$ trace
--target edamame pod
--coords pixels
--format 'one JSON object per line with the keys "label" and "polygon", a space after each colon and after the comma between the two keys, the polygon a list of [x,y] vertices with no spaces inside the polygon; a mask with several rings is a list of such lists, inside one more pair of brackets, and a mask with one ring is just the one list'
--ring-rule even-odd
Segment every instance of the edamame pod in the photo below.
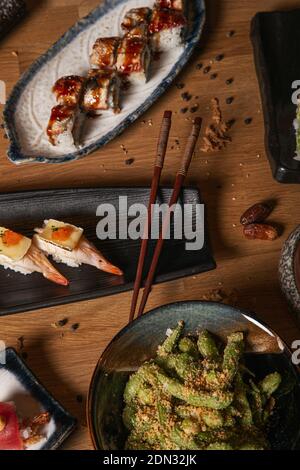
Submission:
{"label": "edamame pod", "polygon": [[197,344],[200,354],[205,358],[216,361],[219,359],[220,355],[217,347],[215,341],[212,336],[207,330],[203,330],[199,335]]}
{"label": "edamame pod", "polygon": [[171,353],[175,350],[176,347],[184,328],[184,323],[183,321],[179,321],[176,327],[172,331],[161,346],[159,346],[158,351],[158,355],[163,355]]}

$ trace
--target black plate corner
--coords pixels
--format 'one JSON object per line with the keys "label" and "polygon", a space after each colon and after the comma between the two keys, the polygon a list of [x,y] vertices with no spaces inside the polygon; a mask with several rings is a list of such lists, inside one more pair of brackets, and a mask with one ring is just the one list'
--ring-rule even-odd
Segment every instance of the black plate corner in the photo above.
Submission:
{"label": "black plate corner", "polygon": [[293,123],[296,113],[296,107],[292,102],[292,82],[300,79],[300,63],[299,59],[300,47],[300,9],[287,11],[261,12],[256,14],[252,19],[250,36],[253,45],[255,66],[260,88],[265,126],[265,143],[266,151],[272,170],[274,178],[281,183],[300,183],[300,162],[293,159],[296,148],[296,141]]}

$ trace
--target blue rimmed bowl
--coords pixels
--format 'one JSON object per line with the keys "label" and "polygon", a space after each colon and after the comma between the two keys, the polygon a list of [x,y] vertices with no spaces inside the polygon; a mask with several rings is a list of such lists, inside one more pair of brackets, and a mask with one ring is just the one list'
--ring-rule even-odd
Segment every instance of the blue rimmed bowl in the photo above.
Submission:
{"label": "blue rimmed bowl", "polygon": [[180,47],[162,55],[160,61],[154,61],[148,84],[131,87],[124,95],[123,109],[119,115],[113,115],[109,112],[104,113],[99,119],[87,119],[82,133],[83,137],[82,145],[78,149],[53,147],[47,139],[46,131],[51,109],[56,104],[51,90],[54,83],[60,77],[71,74],[86,75],[89,69],[89,56],[95,41],[98,37],[117,36],[122,34],[120,25],[126,11],[134,7],[153,6],[155,0],[105,0],[102,4],[74,26],[28,69],[14,88],[5,106],[4,117],[7,133],[11,143],[8,152],[9,159],[16,164],[30,162],[53,163],[64,163],[76,160],[87,155],[103,146],[122,132],[148,109],[166,90],[186,64],[199,42],[205,20],[205,0],[197,0],[190,2],[189,25],[185,47]]}
{"label": "blue rimmed bowl", "polygon": [[54,450],[58,448],[72,432],[76,425],[76,421],[44,387],[38,380],[16,352],[13,348],[8,348],[0,352],[0,402],[13,402],[19,415],[25,418],[31,418],[43,412],[49,412],[51,417],[50,422],[44,426],[42,432],[45,437],[41,442],[28,448],[28,450]]}
{"label": "blue rimmed bowl", "polygon": [[123,394],[126,383],[130,374],[138,369],[143,362],[155,356],[158,345],[162,343],[165,337],[167,329],[175,326],[179,320],[185,320],[186,333],[195,334],[200,329],[206,328],[224,340],[228,334],[234,331],[245,331],[247,335],[247,344],[246,365],[255,372],[258,378],[263,377],[268,373],[277,370],[283,375],[283,383],[277,394],[277,410],[272,419],[269,434],[269,440],[273,449],[295,449],[299,447],[300,437],[300,380],[299,373],[292,363],[291,358],[291,352],[278,335],[252,315],[232,307],[214,302],[202,302],[192,301],[172,304],[157,308],[124,328],[112,341],[102,355],[97,366],[92,379],[88,398],[87,413],[90,432],[95,448],[107,450],[120,450],[124,448],[127,434],[122,422],[123,400]]}

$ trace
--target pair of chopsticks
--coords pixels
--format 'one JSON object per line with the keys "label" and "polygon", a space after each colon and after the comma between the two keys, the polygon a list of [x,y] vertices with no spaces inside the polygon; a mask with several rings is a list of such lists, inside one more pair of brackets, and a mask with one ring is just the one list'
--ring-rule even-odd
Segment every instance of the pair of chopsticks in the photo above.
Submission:
{"label": "pair of chopsticks", "polygon": [[[167,110],[164,114],[158,142],[156,162],[154,167],[154,171],[148,208],[148,220],[146,225],[141,247],[132,300],[129,319],[129,323],[133,321],[135,315],[139,294],[142,282],[143,271],[147,252],[149,237],[151,231],[152,219],[152,208],[156,201],[160,179],[165,159],[171,126],[172,118],[172,112]],[[163,222],[158,241],[156,245],[148,275],[146,280],[142,298],[138,311],[138,318],[143,314],[153,283],[157,267],[164,243],[164,238],[170,222],[170,213],[173,207],[177,202],[185,179],[189,169],[199,135],[201,130],[202,122],[202,118],[196,118],[183,155],[180,167],[177,173],[172,194],[169,204],[169,214]]]}

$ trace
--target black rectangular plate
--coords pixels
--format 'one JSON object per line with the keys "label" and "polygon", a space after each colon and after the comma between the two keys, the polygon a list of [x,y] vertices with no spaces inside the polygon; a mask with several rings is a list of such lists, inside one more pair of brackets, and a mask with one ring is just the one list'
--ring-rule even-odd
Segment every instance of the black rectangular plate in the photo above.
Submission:
{"label": "black rectangular plate", "polygon": [[[26,276],[0,267],[0,315],[6,315],[25,311],[83,300],[91,299],[122,292],[132,289],[135,277],[140,247],[140,240],[111,240],[99,241],[96,236],[96,225],[101,219],[95,215],[99,204],[112,203],[117,210],[118,217],[124,217],[125,213],[118,214],[119,196],[127,196],[129,205],[136,203],[148,205],[149,195],[149,188],[100,188],[98,189],[75,189],[38,191],[8,194],[0,194],[0,225],[20,232],[31,237],[35,227],[41,226],[44,219],[52,218],[65,221],[83,227],[87,236],[102,252],[108,259],[124,271],[124,278],[108,274],[86,265],[79,268],[70,268],[62,264],[57,265],[59,271],[70,280],[70,286],[64,287],[49,282],[37,273]],[[208,240],[205,234],[205,244],[202,250],[194,251],[185,251],[186,240],[166,240],[158,268],[156,282],[162,282],[214,269],[216,265],[210,251]],[[181,195],[180,203],[196,205],[201,202],[198,189],[184,189]],[[158,196],[159,202],[168,204],[172,190],[163,187]],[[151,241],[145,269],[148,270],[155,242]]]}
{"label": "black rectangular plate", "polygon": [[266,150],[271,166],[274,178],[282,183],[300,183],[300,162],[294,159],[296,148],[296,140],[293,122],[296,116],[296,107],[292,102],[292,83],[296,80],[300,80],[300,9],[291,11],[259,13],[252,19],[251,35],[257,74],[260,87],[265,123],[265,140]]}

